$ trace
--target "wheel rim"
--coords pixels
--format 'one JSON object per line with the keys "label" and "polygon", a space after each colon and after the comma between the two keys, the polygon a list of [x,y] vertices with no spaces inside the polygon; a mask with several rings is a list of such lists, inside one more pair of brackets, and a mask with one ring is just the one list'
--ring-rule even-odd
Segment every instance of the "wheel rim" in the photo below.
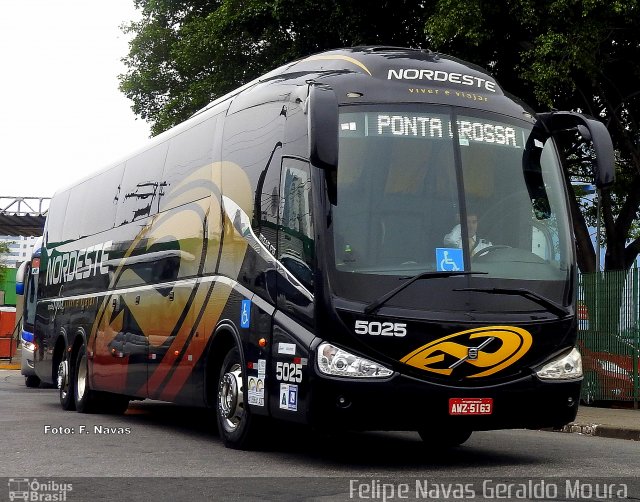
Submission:
{"label": "wheel rim", "polygon": [[242,376],[239,364],[233,364],[220,380],[218,392],[218,407],[223,427],[229,432],[233,432],[239,427],[244,415],[244,402],[243,395]]}
{"label": "wheel rim", "polygon": [[79,402],[83,399],[86,389],[87,370],[86,363],[86,357],[87,356],[83,355],[79,362],[77,370],[77,382],[76,393]]}
{"label": "wheel rim", "polygon": [[64,400],[67,396],[68,378],[68,362],[65,358],[65,360],[61,361],[58,368],[57,385],[60,390],[61,396]]}

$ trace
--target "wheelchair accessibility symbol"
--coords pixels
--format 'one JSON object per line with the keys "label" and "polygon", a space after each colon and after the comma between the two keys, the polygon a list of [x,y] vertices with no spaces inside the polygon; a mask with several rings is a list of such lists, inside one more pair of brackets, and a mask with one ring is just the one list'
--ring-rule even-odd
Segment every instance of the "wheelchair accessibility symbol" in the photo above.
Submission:
{"label": "wheelchair accessibility symbol", "polygon": [[251,300],[242,300],[241,307],[241,317],[240,322],[241,328],[250,328],[251,304]]}
{"label": "wheelchair accessibility symbol", "polygon": [[436,248],[436,259],[437,271],[460,271],[464,270],[464,262],[462,249],[454,248]]}

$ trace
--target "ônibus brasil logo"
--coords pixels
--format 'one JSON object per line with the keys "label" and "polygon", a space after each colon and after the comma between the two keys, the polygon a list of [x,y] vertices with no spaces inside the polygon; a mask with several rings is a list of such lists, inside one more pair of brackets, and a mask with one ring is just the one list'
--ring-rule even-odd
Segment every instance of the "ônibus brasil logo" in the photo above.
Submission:
{"label": "\u00f4nibus brasil logo", "polygon": [[51,480],[41,482],[36,479],[31,480],[27,478],[9,478],[8,484],[9,488],[9,497],[10,501],[20,500],[38,502],[63,502],[67,500],[67,493],[73,490],[71,483],[67,483]]}

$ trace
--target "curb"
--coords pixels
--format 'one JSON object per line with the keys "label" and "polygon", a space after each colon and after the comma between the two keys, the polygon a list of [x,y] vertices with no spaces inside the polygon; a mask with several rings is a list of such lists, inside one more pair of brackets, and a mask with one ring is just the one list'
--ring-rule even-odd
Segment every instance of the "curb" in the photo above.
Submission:
{"label": "curb", "polygon": [[21,367],[21,363],[17,362],[15,363],[11,362],[13,363],[5,362],[7,363],[0,362],[0,370],[19,370]]}
{"label": "curb", "polygon": [[578,433],[595,437],[600,437],[629,440],[640,441],[640,429],[636,429],[597,424],[587,424],[571,423],[555,431],[566,433]]}

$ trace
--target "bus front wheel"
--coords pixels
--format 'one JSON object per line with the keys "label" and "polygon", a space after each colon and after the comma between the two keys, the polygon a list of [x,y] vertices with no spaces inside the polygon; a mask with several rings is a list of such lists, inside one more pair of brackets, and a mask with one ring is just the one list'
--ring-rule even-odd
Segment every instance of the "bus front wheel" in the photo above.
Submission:
{"label": "bus front wheel", "polygon": [[222,364],[218,380],[216,400],[216,413],[218,429],[222,440],[226,447],[237,449],[247,449],[256,444],[259,425],[259,418],[251,414],[246,402],[247,396],[243,383],[243,369],[238,347],[233,347],[226,355]]}

